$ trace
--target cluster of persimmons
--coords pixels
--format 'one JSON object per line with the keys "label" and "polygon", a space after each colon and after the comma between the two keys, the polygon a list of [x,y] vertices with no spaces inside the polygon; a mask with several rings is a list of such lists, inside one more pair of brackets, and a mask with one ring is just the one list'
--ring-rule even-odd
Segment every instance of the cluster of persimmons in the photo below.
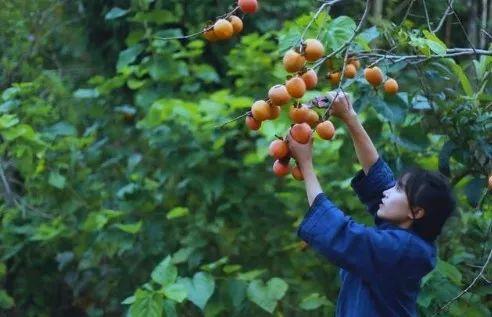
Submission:
{"label": "cluster of persimmons", "polygon": [[[325,49],[322,43],[317,39],[308,39],[301,42],[299,46],[288,50],[283,57],[283,65],[286,71],[291,74],[286,78],[285,83],[275,85],[270,88],[265,99],[255,101],[246,115],[245,122],[249,129],[254,130],[260,129],[262,122],[268,120],[274,120],[278,118],[282,108],[288,108],[289,116],[292,121],[292,125],[289,132],[293,139],[299,143],[307,144],[314,129],[321,139],[330,140],[335,136],[335,128],[332,122],[319,114],[309,105],[300,103],[299,99],[303,97],[307,90],[314,89],[318,83],[318,76],[314,66],[309,67],[310,63],[319,62],[325,55]],[[206,26],[203,32],[206,39],[211,42],[226,40],[239,33],[243,30],[243,21],[237,16],[232,14],[239,8],[244,14],[255,13],[259,7],[258,0],[238,0],[236,9],[222,18],[217,19],[214,24]],[[291,173],[296,180],[304,180],[299,165],[291,168],[290,163],[291,156],[286,139],[279,137],[269,145],[269,154],[274,158],[273,171],[277,176],[284,176]],[[342,78],[355,78],[361,66],[360,61],[356,57],[351,57],[342,63],[341,70],[336,70],[331,59],[325,61],[328,71],[326,77],[333,86],[338,86]],[[364,78],[376,89],[382,85],[386,94],[394,94],[398,92],[398,83],[392,78],[384,79],[384,75],[380,68],[370,66],[364,69]]]}

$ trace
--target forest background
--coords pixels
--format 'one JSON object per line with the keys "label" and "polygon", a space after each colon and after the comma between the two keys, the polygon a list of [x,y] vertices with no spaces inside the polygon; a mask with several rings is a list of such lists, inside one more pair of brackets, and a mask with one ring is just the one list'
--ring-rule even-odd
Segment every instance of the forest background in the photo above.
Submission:
{"label": "forest background", "polygon": [[[305,0],[291,1],[261,0],[258,13],[244,15],[244,32],[228,41],[209,43],[201,36],[163,41],[162,37],[179,37],[201,31],[206,24],[235,7],[234,1],[189,0],[77,1],[43,0],[3,0],[0,4],[0,276],[0,307],[4,316],[333,316],[339,285],[338,268],[302,246],[295,232],[308,207],[303,184],[290,177],[278,178],[272,174],[268,146],[275,136],[284,134],[291,123],[285,110],[277,121],[264,122],[259,131],[248,131],[243,118],[221,125],[247,112],[254,100],[264,98],[269,87],[286,80],[281,56],[302,38],[320,37],[328,53],[340,50],[332,60],[340,67],[347,48],[359,55],[363,67],[376,61],[385,74],[398,80],[400,91],[395,97],[370,88],[360,70],[356,78],[342,80],[342,88],[352,96],[356,110],[380,152],[397,174],[412,163],[449,175],[460,205],[457,214],[449,220],[438,242],[439,258],[436,269],[423,279],[418,305],[421,316],[491,316],[492,291],[490,266],[492,210],[487,182],[492,169],[492,59],[491,54],[492,0],[437,1],[433,0],[375,0],[370,3],[367,19],[355,35],[367,3],[361,0],[339,0],[318,10],[323,1]],[[350,188],[350,180],[360,168],[350,139],[340,121],[333,121],[338,131],[333,141],[314,140],[314,164],[325,193],[355,220],[371,226],[372,220]],[[326,67],[320,67],[318,87],[304,96],[305,101],[336,88],[325,77]]]}

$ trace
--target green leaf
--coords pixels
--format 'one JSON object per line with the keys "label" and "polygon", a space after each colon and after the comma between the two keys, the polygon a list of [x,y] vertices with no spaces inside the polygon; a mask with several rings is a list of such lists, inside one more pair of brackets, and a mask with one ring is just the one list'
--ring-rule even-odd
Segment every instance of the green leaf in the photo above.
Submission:
{"label": "green leaf", "polygon": [[121,304],[126,305],[133,304],[135,302],[136,298],[133,294],[132,296],[130,296],[125,299],[121,302]]}
{"label": "green leaf", "polygon": [[58,122],[47,129],[45,132],[51,135],[51,137],[62,136],[74,136],[78,133],[74,126],[69,123],[65,122]]}
{"label": "green leaf", "polygon": [[84,231],[96,231],[101,229],[105,226],[108,221],[108,217],[103,213],[99,211],[97,212],[91,212],[86,219],[82,227]]}
{"label": "green leaf", "polygon": [[250,283],[247,290],[247,294],[249,299],[256,304],[269,313],[273,313],[276,307],[279,300],[283,298],[288,288],[288,284],[280,278],[273,278],[268,281],[266,285],[260,280],[255,280]]}
{"label": "green leaf", "polygon": [[435,53],[439,55],[443,55],[446,53],[447,49],[445,43],[440,40],[435,34],[430,32],[426,30],[423,30],[423,33],[427,40],[426,42],[430,49]]}
{"label": "green leaf", "polygon": [[142,221],[141,220],[137,222],[132,224],[115,224],[115,227],[127,233],[134,234],[138,233],[141,229],[142,225]]}
{"label": "green leaf", "polygon": [[486,187],[486,178],[475,177],[469,181],[466,185],[464,189],[467,199],[471,206],[476,207],[480,201],[482,189]]}
{"label": "green leaf", "polygon": [[56,172],[51,172],[49,176],[49,180],[48,181],[50,185],[59,189],[63,189],[65,186],[66,178],[62,175]]}
{"label": "green leaf", "polygon": [[467,95],[467,96],[472,97],[473,95],[473,90],[470,82],[468,78],[463,70],[460,65],[457,64],[454,60],[450,59],[444,59],[443,62],[449,66],[453,72],[458,78],[461,84],[464,91]]}
{"label": "green leaf", "polygon": [[90,98],[97,98],[99,95],[99,91],[98,93],[97,89],[77,89],[73,94],[75,98],[87,99]]}
{"label": "green leaf", "polygon": [[120,52],[117,63],[117,70],[119,71],[124,67],[134,62],[139,54],[143,51],[144,47],[144,46],[140,44],[136,44],[136,45],[130,47]]}
{"label": "green leaf", "polygon": [[175,283],[164,288],[164,295],[168,298],[172,300],[180,303],[184,301],[187,297],[188,296],[187,289],[183,284]]}
{"label": "green leaf", "polygon": [[329,22],[326,27],[326,32],[322,39],[328,49],[334,50],[338,49],[341,45],[348,41],[355,31],[356,27],[354,20],[347,16],[340,16],[335,19]]}
{"label": "green leaf", "polygon": [[145,290],[138,290],[135,296],[136,297],[135,302],[131,305],[130,309],[131,317],[162,317],[163,303],[163,296],[156,292],[152,292]]}
{"label": "green leaf", "polygon": [[174,283],[177,277],[178,273],[176,266],[171,262],[171,256],[168,256],[156,266],[151,274],[152,280],[161,285],[166,286]]}
{"label": "green leaf", "polygon": [[440,259],[438,259],[436,267],[437,271],[439,272],[446,277],[448,277],[451,281],[457,285],[461,285],[462,277],[461,273],[458,269],[458,268],[451,264],[447,262]]}
{"label": "green leaf", "polygon": [[3,279],[6,274],[7,271],[6,266],[4,263],[0,262],[0,279]]}
{"label": "green leaf", "polygon": [[443,145],[439,153],[439,161],[438,168],[440,172],[449,177],[451,173],[449,164],[451,156],[453,152],[457,148],[455,143],[453,141],[449,140]]}
{"label": "green leaf", "polygon": [[238,279],[249,281],[251,281],[255,279],[266,272],[266,270],[264,269],[256,269],[258,270],[253,270],[243,273],[238,274]]}
{"label": "green leaf", "polygon": [[13,298],[9,295],[7,293],[4,289],[0,289],[0,308],[4,310],[6,310],[11,309],[14,305],[15,303]]}
{"label": "green leaf", "polygon": [[0,116],[0,129],[10,128],[20,122],[16,115],[7,114]]}
{"label": "green leaf", "polygon": [[215,287],[215,282],[213,278],[210,274],[202,272],[197,272],[193,277],[193,279],[187,278],[180,278],[179,283],[185,286],[188,292],[188,299],[192,302],[203,311],[208,301],[212,295],[214,291]]}
{"label": "green leaf", "polygon": [[304,310],[314,310],[324,305],[332,305],[332,303],[324,296],[320,296],[320,294],[318,293],[313,293],[303,299],[300,304],[299,307]]}
{"label": "green leaf", "polygon": [[129,12],[129,10],[125,10],[118,7],[113,7],[110,11],[106,13],[105,18],[105,20],[110,20],[115,19],[121,17],[125,15]]}
{"label": "green leaf", "polygon": [[234,307],[236,307],[236,308],[240,307],[246,298],[246,293],[248,285],[246,281],[235,279],[230,279],[226,281],[226,286],[227,294]]}
{"label": "green leaf", "polygon": [[182,207],[176,207],[167,213],[166,218],[169,219],[173,219],[183,217],[188,215],[189,213],[189,212],[188,208]]}

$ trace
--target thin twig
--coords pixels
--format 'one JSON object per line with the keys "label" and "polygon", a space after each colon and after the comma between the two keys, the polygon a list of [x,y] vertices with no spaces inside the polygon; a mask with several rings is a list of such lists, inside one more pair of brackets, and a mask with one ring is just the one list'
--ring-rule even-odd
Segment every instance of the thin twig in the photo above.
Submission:
{"label": "thin twig", "polygon": [[[172,37],[168,37],[152,36],[155,38],[161,40],[166,40],[183,39],[187,39],[204,33],[214,28],[212,24],[211,26],[207,27],[200,31],[195,33],[183,36]],[[228,18],[229,17],[236,12],[239,8],[237,5],[234,9],[227,13],[223,15],[216,17],[216,19],[224,18]]]}
{"label": "thin twig", "polygon": [[350,39],[348,40],[343,44],[336,50],[322,58],[314,64],[313,69],[317,68],[323,64],[326,60],[334,56],[345,49],[347,46],[351,44],[361,29],[367,19],[370,6],[371,6],[372,0],[367,0],[365,9],[360,21]]}
{"label": "thin twig", "polygon": [[451,0],[451,1],[448,5],[443,15],[440,20],[440,21],[436,27],[431,31],[434,33],[438,32],[442,27],[448,15],[449,16],[451,12],[451,7],[454,1],[455,0]]}
{"label": "thin twig", "polygon": [[213,127],[215,128],[221,128],[228,124],[238,120],[248,115],[249,114],[249,110],[248,112],[244,113],[239,116],[228,121],[223,123],[223,124]]}
{"label": "thin twig", "polygon": [[450,300],[435,313],[432,315],[435,316],[438,314],[444,309],[449,306],[452,302],[458,299],[466,293],[475,285],[477,281],[482,275],[491,259],[492,255],[492,247],[491,249],[488,256],[486,261],[482,267],[479,273],[469,285],[469,286],[452,299]]}
{"label": "thin twig", "polygon": [[427,7],[426,0],[422,0],[423,5],[426,18],[426,20],[429,31],[433,32],[430,23],[429,15]]}

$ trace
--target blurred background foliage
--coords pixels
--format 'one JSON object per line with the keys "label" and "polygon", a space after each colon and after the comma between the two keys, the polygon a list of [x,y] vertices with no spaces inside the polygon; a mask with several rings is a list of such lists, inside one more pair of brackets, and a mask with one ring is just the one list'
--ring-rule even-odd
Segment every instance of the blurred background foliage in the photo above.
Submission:
{"label": "blurred background foliage", "polygon": [[[332,316],[339,287],[338,268],[301,246],[295,231],[307,209],[303,184],[290,178],[278,179],[272,174],[267,144],[290,126],[285,112],[278,121],[264,123],[259,132],[249,132],[241,119],[217,128],[222,123],[247,111],[253,101],[264,97],[269,87],[286,79],[280,58],[298,39],[321,2],[312,0],[287,1],[260,0],[260,12],[244,17],[244,33],[230,41],[211,44],[199,37],[165,41],[156,38],[191,34],[233,7],[232,1],[191,0],[75,1],[39,0],[5,0],[0,3],[0,165],[1,186],[0,307],[5,316]],[[400,94],[391,98],[371,90],[360,74],[342,85],[349,92],[370,136],[395,173],[414,163],[433,170],[438,169],[450,177],[459,201],[459,211],[448,223],[438,242],[439,260],[436,269],[424,278],[418,303],[421,316],[430,316],[472,282],[486,261],[492,246],[490,239],[492,212],[486,182],[492,168],[491,76],[492,56],[468,56],[454,59],[436,58],[420,64],[381,62],[380,68],[400,82]],[[356,37],[352,50],[392,49],[397,54],[438,54],[441,49],[471,47],[490,49],[491,1],[460,1],[454,4],[469,40],[454,15],[450,14],[434,38],[428,34],[424,8],[418,0],[403,21],[410,1],[377,0],[362,33]],[[334,142],[315,140],[315,167],[325,192],[354,219],[371,226],[371,220],[349,187],[351,177],[360,169],[350,139],[339,121],[334,121],[338,129]],[[306,36],[319,36],[331,52],[350,37],[366,3],[361,0],[345,0],[318,16]],[[471,289],[442,312],[444,316],[490,316],[492,292],[489,264]],[[445,1],[426,1],[432,28],[436,26],[446,8]],[[305,100],[333,89],[325,78]]]}

